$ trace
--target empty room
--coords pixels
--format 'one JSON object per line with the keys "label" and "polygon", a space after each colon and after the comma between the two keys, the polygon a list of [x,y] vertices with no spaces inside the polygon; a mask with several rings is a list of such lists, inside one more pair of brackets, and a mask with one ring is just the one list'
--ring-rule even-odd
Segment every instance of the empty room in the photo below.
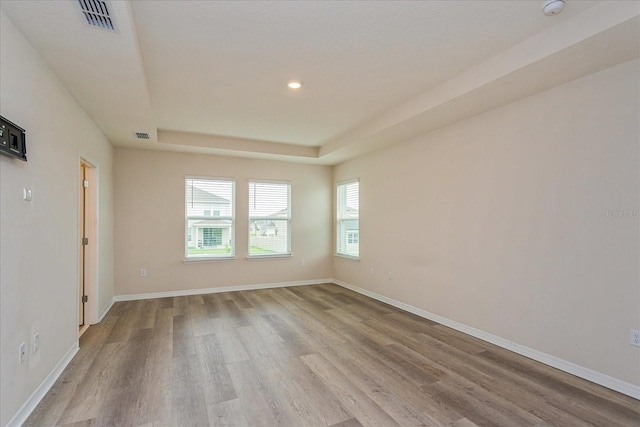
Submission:
{"label": "empty room", "polygon": [[479,1],[341,1],[1,0],[0,9],[0,426],[640,426],[640,1],[523,0]]}

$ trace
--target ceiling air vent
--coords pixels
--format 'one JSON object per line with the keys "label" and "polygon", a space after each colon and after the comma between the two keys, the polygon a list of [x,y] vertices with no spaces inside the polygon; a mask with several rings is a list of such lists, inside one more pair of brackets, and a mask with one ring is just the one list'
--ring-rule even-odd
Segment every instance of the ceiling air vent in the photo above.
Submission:
{"label": "ceiling air vent", "polygon": [[149,134],[144,132],[136,132],[135,134],[138,139],[149,139]]}
{"label": "ceiling air vent", "polygon": [[107,1],[101,0],[77,0],[81,10],[86,20],[87,24],[104,29],[115,31],[114,23],[109,11]]}

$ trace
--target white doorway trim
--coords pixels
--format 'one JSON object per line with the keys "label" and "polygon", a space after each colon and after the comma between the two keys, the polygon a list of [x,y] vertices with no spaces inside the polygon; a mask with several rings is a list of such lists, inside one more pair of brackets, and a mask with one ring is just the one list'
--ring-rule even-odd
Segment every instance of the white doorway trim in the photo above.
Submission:
{"label": "white doorway trim", "polygon": [[[84,325],[79,335],[85,331],[87,326],[98,322],[98,251],[98,200],[99,188],[97,163],[83,155],[80,155],[78,166],[78,189],[82,186],[81,164],[85,166],[88,185],[85,192],[85,208],[84,212],[85,224],[85,235],[89,243],[85,246],[84,273],[84,293],[88,298],[84,308]],[[81,264],[82,260],[82,217],[81,196],[78,192],[78,210],[79,214],[78,221],[78,286],[82,285],[81,273],[83,269]],[[82,319],[78,318],[78,325],[82,324]]]}

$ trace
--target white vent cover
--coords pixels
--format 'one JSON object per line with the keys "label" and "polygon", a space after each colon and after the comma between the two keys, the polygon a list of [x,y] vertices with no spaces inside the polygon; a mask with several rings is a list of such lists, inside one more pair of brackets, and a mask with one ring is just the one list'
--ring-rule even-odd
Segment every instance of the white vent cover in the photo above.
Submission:
{"label": "white vent cover", "polygon": [[149,134],[144,132],[135,132],[137,138],[140,139],[150,139]]}
{"label": "white vent cover", "polygon": [[114,23],[109,11],[107,1],[101,0],[77,0],[79,5],[88,25],[98,27],[103,29],[115,31]]}

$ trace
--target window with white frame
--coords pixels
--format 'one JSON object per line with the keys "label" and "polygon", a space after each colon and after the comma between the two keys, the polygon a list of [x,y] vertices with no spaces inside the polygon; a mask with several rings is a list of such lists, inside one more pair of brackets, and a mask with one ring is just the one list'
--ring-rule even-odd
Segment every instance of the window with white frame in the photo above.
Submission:
{"label": "window with white frame", "polygon": [[291,185],[287,182],[249,181],[249,257],[287,255],[291,254],[290,244],[291,240]]}
{"label": "window with white frame", "polygon": [[218,258],[233,257],[235,253],[235,181],[228,179],[222,179],[191,177],[185,177],[185,255],[187,259],[208,258]]}
{"label": "window with white frame", "polygon": [[352,257],[359,257],[359,180],[352,180],[347,182],[339,183],[336,189],[337,198],[336,243],[336,253],[340,255],[344,255]]}

